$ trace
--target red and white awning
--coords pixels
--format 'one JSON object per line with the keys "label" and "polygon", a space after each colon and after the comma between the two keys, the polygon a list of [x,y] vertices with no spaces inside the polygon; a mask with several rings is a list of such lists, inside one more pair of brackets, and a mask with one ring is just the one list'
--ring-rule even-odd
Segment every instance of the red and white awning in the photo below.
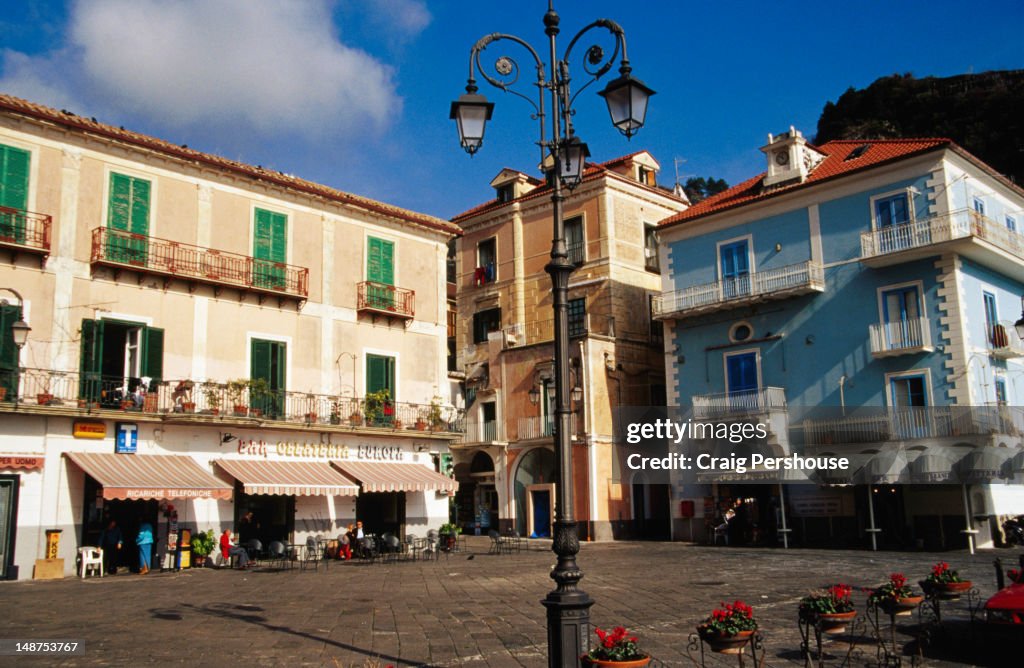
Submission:
{"label": "red and white awning", "polygon": [[103,499],[175,499],[208,498],[231,500],[233,492],[232,487],[206,471],[192,457],[180,455],[149,455],[69,452],[63,455],[102,485]]}
{"label": "red and white awning", "polygon": [[387,462],[346,461],[332,460],[332,464],[347,475],[360,483],[363,492],[438,491],[453,493],[458,490],[458,483],[426,466],[418,464]]}
{"label": "red and white awning", "polygon": [[359,492],[358,485],[325,462],[236,459],[219,459],[214,462],[230,475],[241,482],[245,493],[252,494],[310,496],[357,496]]}

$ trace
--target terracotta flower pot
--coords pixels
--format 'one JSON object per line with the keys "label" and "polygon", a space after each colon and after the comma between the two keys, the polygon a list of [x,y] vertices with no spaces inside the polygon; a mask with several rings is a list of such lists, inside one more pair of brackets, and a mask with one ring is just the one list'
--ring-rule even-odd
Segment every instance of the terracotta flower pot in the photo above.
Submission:
{"label": "terracotta flower pot", "polygon": [[888,598],[883,601],[880,607],[885,611],[896,616],[908,616],[920,605],[923,600],[923,596],[912,596],[896,599]]}
{"label": "terracotta flower pot", "polygon": [[603,666],[615,668],[639,668],[648,665],[652,659],[649,656],[644,658],[626,661],[615,661],[591,658],[584,654],[580,659],[582,666]]}
{"label": "terracotta flower pot", "polygon": [[725,635],[698,629],[701,636],[709,645],[713,652],[733,655],[742,653],[744,648],[748,643],[754,632],[753,630],[741,631],[733,635]]}
{"label": "terracotta flower pot", "polygon": [[820,613],[818,617],[822,632],[829,634],[840,634],[845,632],[847,624],[851,622],[856,616],[857,612],[853,611],[838,613]]}
{"label": "terracotta flower pot", "polygon": [[972,586],[972,581],[963,581],[960,582],[937,583],[936,588],[940,595],[957,597],[964,592],[969,590]]}

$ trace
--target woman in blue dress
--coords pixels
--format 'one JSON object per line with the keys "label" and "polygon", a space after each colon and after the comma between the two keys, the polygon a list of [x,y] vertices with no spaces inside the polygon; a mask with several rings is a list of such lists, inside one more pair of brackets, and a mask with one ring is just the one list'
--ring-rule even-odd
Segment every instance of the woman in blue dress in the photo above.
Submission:
{"label": "woman in blue dress", "polygon": [[142,522],[140,526],[136,539],[136,543],[139,548],[140,569],[139,573],[143,575],[149,572],[150,568],[150,563],[153,541],[154,543],[152,526],[147,522]]}

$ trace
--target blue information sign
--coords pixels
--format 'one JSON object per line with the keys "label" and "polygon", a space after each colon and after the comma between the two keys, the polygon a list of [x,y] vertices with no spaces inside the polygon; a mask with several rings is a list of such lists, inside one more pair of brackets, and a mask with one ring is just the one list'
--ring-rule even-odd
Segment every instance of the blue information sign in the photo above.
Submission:
{"label": "blue information sign", "polygon": [[129,423],[119,422],[115,424],[115,452],[121,454],[135,454],[137,451],[138,429],[136,423]]}

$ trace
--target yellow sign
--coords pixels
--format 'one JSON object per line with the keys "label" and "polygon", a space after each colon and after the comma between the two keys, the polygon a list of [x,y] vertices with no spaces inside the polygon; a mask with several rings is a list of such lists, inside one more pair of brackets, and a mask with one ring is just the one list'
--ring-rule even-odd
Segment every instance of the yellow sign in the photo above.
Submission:
{"label": "yellow sign", "polygon": [[76,438],[101,439],[105,438],[106,434],[106,427],[104,422],[100,421],[88,421],[83,420],[73,422],[73,436]]}

